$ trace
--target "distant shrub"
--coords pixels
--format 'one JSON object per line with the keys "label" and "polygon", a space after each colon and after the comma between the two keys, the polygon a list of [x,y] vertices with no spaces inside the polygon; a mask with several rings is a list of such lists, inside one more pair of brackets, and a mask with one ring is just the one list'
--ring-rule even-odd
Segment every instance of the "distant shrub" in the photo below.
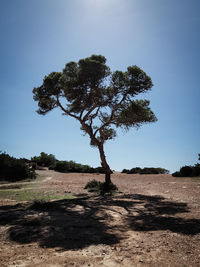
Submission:
{"label": "distant shrub", "polygon": [[193,167],[191,166],[184,166],[180,168],[180,176],[184,177],[183,176],[189,177],[193,175]]}
{"label": "distant shrub", "polygon": [[128,173],[129,170],[128,169],[124,169],[123,168],[122,173]]}
{"label": "distant shrub", "polygon": [[29,168],[28,164],[23,160],[25,159],[17,159],[13,157],[12,157],[5,153],[1,153],[0,156],[0,180],[4,180],[13,182],[29,178],[30,179],[34,179],[36,176],[34,169],[30,168]]}
{"label": "distant shrub", "polygon": [[68,172],[69,170],[69,166],[67,162],[63,161],[59,161],[55,163],[54,170],[60,172]]}
{"label": "distant shrub", "polygon": [[99,167],[95,168],[91,167],[88,165],[84,165],[77,163],[73,161],[56,161],[54,164],[49,167],[49,169],[54,170],[56,171],[65,173],[70,172],[87,173],[105,173],[104,169],[103,167]]}
{"label": "distant shrub", "polygon": [[90,189],[96,190],[94,189],[99,190],[102,183],[101,182],[94,179],[90,181],[85,185],[84,189],[87,189],[92,190]]}
{"label": "distant shrub", "polygon": [[[95,167],[97,168],[92,168],[94,169],[94,173],[105,173],[105,171],[103,167]],[[112,171],[111,170],[111,172],[112,172]]]}
{"label": "distant shrub", "polygon": [[184,166],[180,168],[180,170],[173,173],[172,176],[177,177],[195,177],[200,176],[200,164],[196,164],[195,166]]}
{"label": "distant shrub", "polygon": [[133,168],[127,171],[129,172],[126,173],[131,174],[140,174],[142,170],[140,167],[135,167],[137,168]]}
{"label": "distant shrub", "polygon": [[169,170],[168,170],[164,168],[155,168],[158,170],[159,174],[169,174]]}
{"label": "distant shrub", "polygon": [[104,194],[108,193],[112,193],[118,191],[118,189],[116,185],[112,183],[111,182],[108,186],[106,183],[101,183],[100,188],[100,194],[104,195]]}
{"label": "distant shrub", "polygon": [[90,181],[89,181],[86,185],[84,189],[88,189],[89,192],[98,192],[103,195],[107,193],[111,193],[116,191],[118,190],[117,186],[112,183],[111,183],[108,185],[105,184],[107,183],[103,183],[99,181],[97,181],[94,179]]}
{"label": "distant shrub", "polygon": [[171,176],[176,177],[180,177],[180,173],[181,172],[177,171],[171,174],[173,175]]}
{"label": "distant shrub", "polygon": [[[187,165],[180,168],[180,170],[173,173],[172,176],[177,177],[196,177],[200,176],[200,163],[199,165],[198,163],[193,166],[187,166]],[[200,160],[200,154],[198,154],[198,160]]]}
{"label": "distant shrub", "polygon": [[200,176],[200,164],[196,164],[193,168],[193,176]]}
{"label": "distant shrub", "polygon": [[137,167],[131,169],[130,170],[126,169],[124,169],[123,168],[122,173],[133,174],[165,174],[169,173],[169,171],[163,168],[152,168],[154,167],[148,168],[146,167],[142,169],[143,168]]}
{"label": "distant shrub", "polygon": [[48,167],[54,164],[55,164],[56,160],[55,156],[52,154],[46,154],[45,152],[41,152],[40,155],[41,156],[35,156],[31,158],[31,161],[36,163],[37,165],[45,167]]}
{"label": "distant shrub", "polygon": [[159,172],[157,168],[144,168],[142,169],[140,174],[159,174]]}

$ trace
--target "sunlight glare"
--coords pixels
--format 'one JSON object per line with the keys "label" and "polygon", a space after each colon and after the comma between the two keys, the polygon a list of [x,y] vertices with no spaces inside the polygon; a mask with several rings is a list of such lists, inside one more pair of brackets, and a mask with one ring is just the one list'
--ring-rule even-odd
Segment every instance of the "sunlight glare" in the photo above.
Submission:
{"label": "sunlight glare", "polygon": [[106,9],[108,9],[119,3],[119,0],[85,0],[84,3],[85,8],[89,11],[96,12],[101,11],[101,12]]}

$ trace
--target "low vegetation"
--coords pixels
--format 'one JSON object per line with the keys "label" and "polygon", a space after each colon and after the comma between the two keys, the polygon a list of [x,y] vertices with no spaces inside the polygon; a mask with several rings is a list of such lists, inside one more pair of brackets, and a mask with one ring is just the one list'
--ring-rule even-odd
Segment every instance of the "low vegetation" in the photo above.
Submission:
{"label": "low vegetation", "polygon": [[69,196],[68,195],[56,194],[54,193],[56,192],[48,191],[42,191],[36,188],[32,189],[23,189],[19,190],[15,189],[10,189],[8,190],[0,188],[0,199],[9,199],[17,201],[28,201],[28,202],[37,200],[40,201],[46,201],[62,199],[63,199]]}
{"label": "low vegetation", "polygon": [[[200,163],[199,165],[198,163],[193,166],[187,166],[187,165],[180,168],[180,170],[173,173],[172,176],[177,177],[196,177],[200,176]],[[199,161],[200,159],[200,153],[199,155]]]}
{"label": "low vegetation", "polygon": [[123,168],[122,173],[133,174],[168,174],[169,172],[170,171],[163,168],[155,168],[151,167],[149,168],[145,167],[145,168],[136,167],[129,170],[130,169],[124,169]]}
{"label": "low vegetation", "polygon": [[106,183],[103,183],[94,179],[90,181],[86,184],[86,185],[84,189],[86,189],[90,192],[94,192],[102,194],[100,195],[105,195],[107,193],[111,194],[117,191],[118,191],[118,190],[117,186],[112,183],[111,183],[108,187]]}
{"label": "low vegetation", "polygon": [[99,167],[95,168],[91,167],[88,165],[84,165],[77,163],[73,161],[57,161],[57,162],[49,167],[49,169],[54,170],[60,172],[66,173],[69,172],[86,173],[105,173],[104,169],[103,167]]}
{"label": "low vegetation", "polygon": [[18,181],[26,179],[32,179],[36,178],[36,174],[34,170],[35,169],[30,168],[28,164],[24,159],[19,159],[12,157],[5,153],[1,153],[0,156],[0,181],[9,181],[11,182]]}
{"label": "low vegetation", "polygon": [[173,173],[172,176],[177,177],[196,177],[200,176],[200,164],[196,164],[195,166],[184,166],[180,168],[180,170]]}
{"label": "low vegetation", "polygon": [[63,161],[57,160],[55,156],[52,154],[48,154],[44,152],[42,152],[41,151],[40,156],[35,156],[31,158],[31,161],[32,165],[35,169],[39,169],[42,167],[47,167],[51,170],[54,170],[60,172],[66,173],[70,172],[85,173],[105,173],[105,171],[103,167],[100,167],[94,168],[88,165],[84,165],[71,160],[72,161]]}
{"label": "low vegetation", "polygon": [[31,162],[33,162],[37,164],[38,166],[47,167],[48,167],[56,163],[57,160],[56,159],[54,155],[52,154],[48,154],[44,152],[42,152],[41,151],[40,156],[35,156],[31,158]]}

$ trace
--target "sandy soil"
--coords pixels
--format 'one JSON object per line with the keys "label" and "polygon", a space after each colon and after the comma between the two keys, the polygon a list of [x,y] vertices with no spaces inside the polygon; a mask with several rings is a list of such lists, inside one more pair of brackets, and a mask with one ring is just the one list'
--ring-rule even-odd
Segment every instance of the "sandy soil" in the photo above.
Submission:
{"label": "sandy soil", "polygon": [[169,175],[131,175],[115,173],[111,176],[114,182],[122,192],[112,197],[103,197],[92,194],[83,189],[88,181],[94,179],[103,181],[103,175],[85,174],[63,174],[52,171],[40,171],[40,174],[45,175],[48,179],[41,183],[41,189],[44,185],[58,193],[67,194],[71,192],[77,195],[74,201],[62,200],[53,201],[40,209],[26,208],[22,204],[7,200],[0,200],[0,266],[105,266],[200,266],[200,179],[182,178],[174,178]]}

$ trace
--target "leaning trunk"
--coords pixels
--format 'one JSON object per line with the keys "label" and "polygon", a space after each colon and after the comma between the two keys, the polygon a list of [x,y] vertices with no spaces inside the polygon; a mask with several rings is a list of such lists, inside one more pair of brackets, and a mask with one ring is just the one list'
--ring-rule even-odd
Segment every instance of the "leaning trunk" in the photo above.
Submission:
{"label": "leaning trunk", "polygon": [[105,183],[107,187],[110,183],[111,185],[111,171],[109,166],[106,160],[105,153],[104,154],[103,144],[101,144],[97,147],[99,148],[100,156],[103,168],[104,168],[105,172]]}

